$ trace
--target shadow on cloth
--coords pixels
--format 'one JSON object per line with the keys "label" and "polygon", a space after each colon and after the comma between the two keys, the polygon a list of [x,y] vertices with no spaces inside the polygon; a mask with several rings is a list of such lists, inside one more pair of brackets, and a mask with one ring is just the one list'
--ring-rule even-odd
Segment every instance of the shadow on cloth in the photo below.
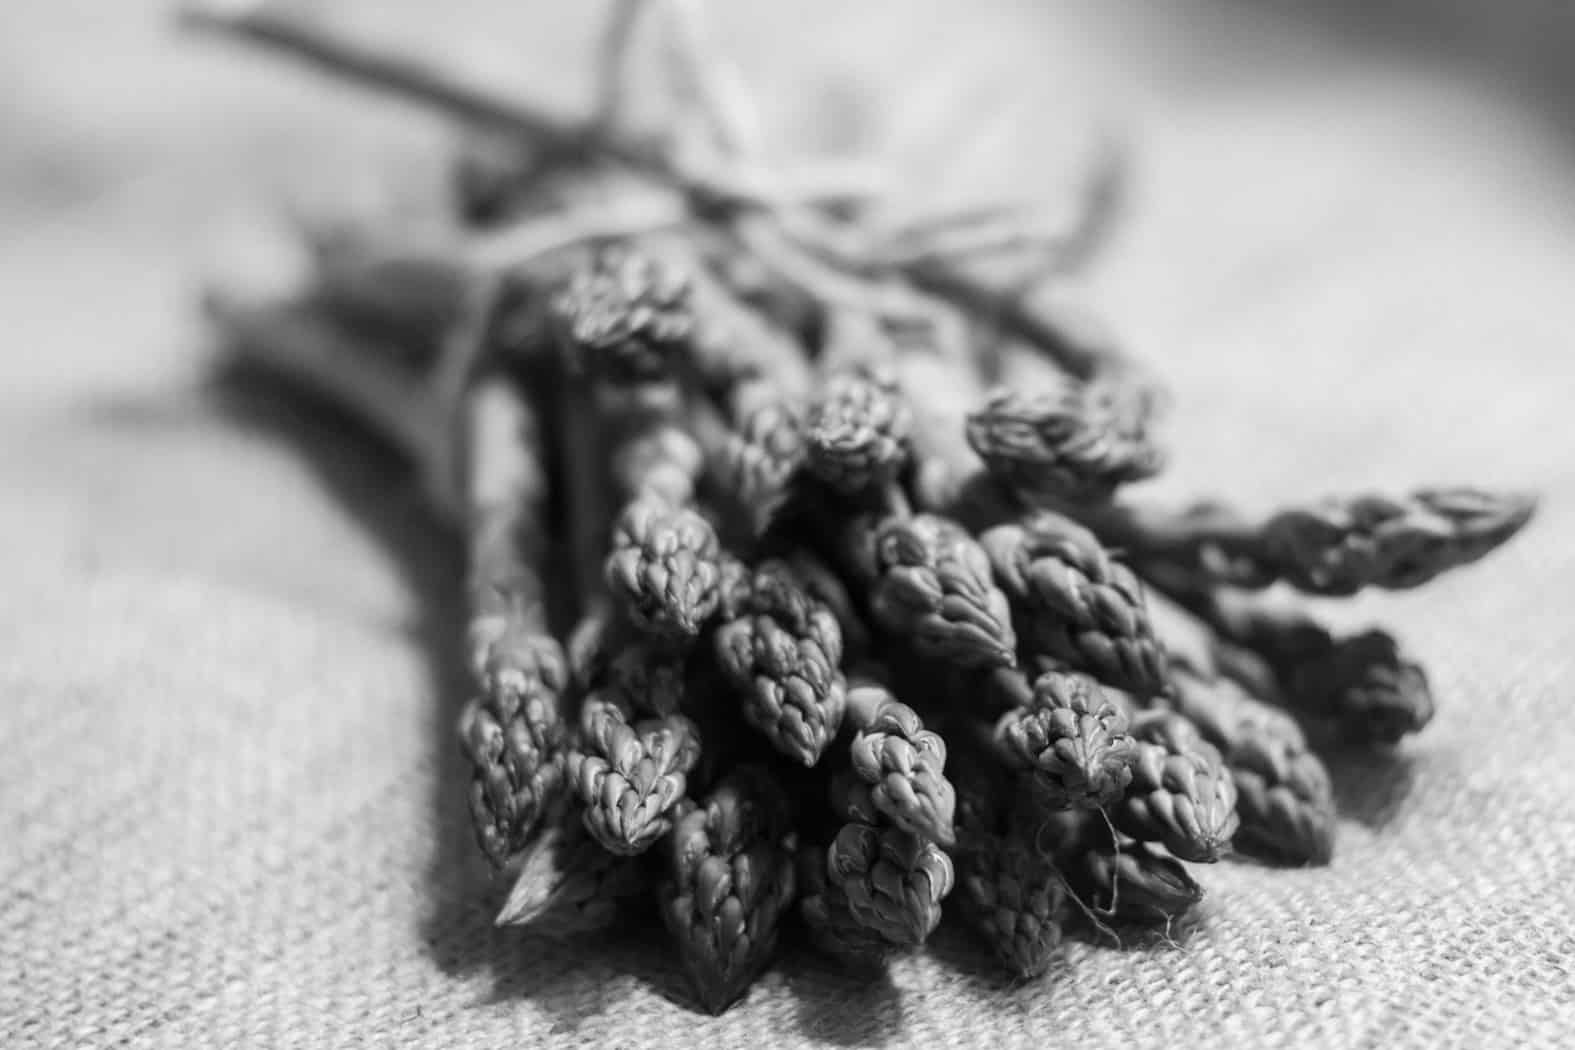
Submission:
{"label": "shadow on cloth", "polygon": [[888,972],[882,970],[866,975],[850,974],[829,965],[811,949],[797,928],[785,937],[778,968],[784,976],[796,1007],[796,1023],[806,1036],[842,1047],[881,1047],[906,1040],[905,1015],[900,991],[893,983]]}
{"label": "shadow on cloth", "polygon": [[428,955],[447,974],[461,974],[501,962],[513,953],[514,944],[493,929],[491,917],[506,888],[494,885],[487,866],[475,849],[463,800],[468,771],[454,739],[454,727],[468,687],[462,656],[464,619],[463,564],[457,543],[425,506],[415,477],[385,447],[333,408],[246,364],[230,362],[217,371],[208,390],[210,403],[227,422],[265,435],[291,448],[310,468],[325,491],[389,553],[391,563],[417,600],[417,614],[407,627],[412,641],[420,647],[428,670],[431,719],[427,734],[434,770],[431,806],[432,855],[427,872],[430,910],[421,932]]}
{"label": "shadow on cloth", "polygon": [[949,987],[965,989],[969,994],[989,1002],[992,1009],[1003,1014],[1020,1014],[1025,1018],[1043,1016],[1047,1004],[1063,993],[1082,947],[1073,941],[1089,941],[1109,948],[1112,942],[1107,939],[1096,941],[1091,933],[1085,936],[1080,922],[1068,928],[1046,971],[1037,977],[1026,979],[1014,975],[1003,966],[978,935],[957,917],[955,909],[946,916],[928,943],[928,951],[947,971]]}
{"label": "shadow on cloth", "polygon": [[389,554],[392,563],[416,598],[419,614],[410,627],[411,640],[420,646],[428,669],[431,719],[427,731],[434,771],[429,811],[432,851],[426,870],[427,907],[419,933],[429,960],[451,977],[487,971],[494,981],[489,1003],[528,997],[554,1018],[554,1031],[570,1030],[613,1006],[624,974],[650,975],[655,984],[665,970],[651,937],[621,935],[592,951],[497,928],[492,921],[508,890],[476,849],[464,800],[470,771],[455,741],[455,724],[470,687],[463,660],[464,606],[462,553],[454,538],[426,506],[414,475],[383,446],[330,405],[313,399],[254,367],[232,361],[213,378],[211,402],[228,422],[264,433],[292,448],[308,464],[324,488]]}
{"label": "shadow on cloth", "polygon": [[[701,1014],[657,922],[634,923],[596,940],[594,946],[558,943],[492,925],[509,887],[494,876],[474,844],[464,801],[469,771],[455,741],[455,723],[469,687],[462,647],[465,621],[462,552],[448,531],[425,507],[416,479],[388,450],[334,408],[243,362],[230,362],[217,372],[206,390],[208,406],[226,422],[283,443],[300,455],[329,495],[384,548],[418,602],[419,614],[409,626],[410,639],[421,647],[429,673],[431,762],[434,772],[429,812],[432,852],[425,874],[427,907],[418,930],[425,953],[443,973],[453,976],[489,973],[493,988],[479,1005],[499,1005],[526,998],[553,1018],[553,1033],[574,1032],[588,1020],[622,1009],[630,992],[640,985],[685,1009]],[[776,966],[795,1001],[797,1022],[805,1034],[846,1046],[883,1046],[904,1038],[900,995],[887,976],[868,984],[855,983],[791,942]]]}
{"label": "shadow on cloth", "polygon": [[1417,776],[1418,759],[1409,753],[1344,748],[1320,753],[1330,773],[1337,811],[1341,817],[1354,820],[1370,829],[1382,829],[1401,815],[1413,790]]}

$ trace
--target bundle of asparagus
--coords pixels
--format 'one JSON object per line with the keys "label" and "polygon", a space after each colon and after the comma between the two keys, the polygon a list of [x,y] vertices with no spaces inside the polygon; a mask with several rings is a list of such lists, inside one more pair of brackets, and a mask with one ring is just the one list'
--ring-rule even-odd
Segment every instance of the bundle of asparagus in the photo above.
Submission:
{"label": "bundle of asparagus", "polygon": [[[458,154],[445,238],[363,223],[307,236],[316,267],[308,288],[271,300],[217,286],[207,307],[237,352],[347,407],[412,459],[468,550],[473,697],[460,720],[459,741],[473,768],[468,805],[481,851],[515,883],[498,922],[553,935],[585,935],[653,897],[704,1006],[724,1010],[768,963],[782,928],[798,922],[820,950],[869,967],[928,938],[948,897],[1016,974],[1043,973],[1066,926],[1173,922],[1203,896],[1190,867],[1239,854],[1294,865],[1329,861],[1335,827],[1329,776],[1309,740],[1388,747],[1424,727],[1434,712],[1425,674],[1386,632],[1338,637],[1302,608],[1257,597],[1271,583],[1319,596],[1414,587],[1490,553],[1530,520],[1531,498],[1467,488],[1333,498],[1256,519],[1215,503],[1173,510],[1129,498],[1125,487],[1160,470],[1158,384],[1091,321],[980,273],[977,262],[1024,254],[1036,271],[1081,264],[1108,215],[1112,171],[1101,170],[1078,223],[1050,234],[1008,208],[882,224],[857,170],[765,168],[738,76],[708,48],[692,1],[621,3],[608,34],[609,105],[591,122],[562,121],[258,7],[196,8],[189,24],[281,50],[334,73],[436,108],[483,132]],[[652,142],[622,132],[616,108],[636,17],[653,11],[678,30],[667,57],[688,132]]]}

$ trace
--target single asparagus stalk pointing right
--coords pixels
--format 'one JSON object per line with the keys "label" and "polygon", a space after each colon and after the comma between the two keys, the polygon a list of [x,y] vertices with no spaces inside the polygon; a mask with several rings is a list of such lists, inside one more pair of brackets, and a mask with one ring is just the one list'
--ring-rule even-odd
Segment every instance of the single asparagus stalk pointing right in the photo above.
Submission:
{"label": "single asparagus stalk pointing right", "polygon": [[1221,638],[1218,659],[1225,674],[1240,671],[1235,647],[1242,647],[1261,660],[1262,667],[1272,676],[1275,699],[1306,719],[1331,723],[1348,743],[1389,746],[1426,727],[1433,717],[1435,705],[1426,674],[1389,632],[1374,628],[1339,637],[1307,613],[1287,604],[1273,604],[1230,589],[1214,589],[1204,594],[1186,596],[1186,604],[1201,615]]}
{"label": "single asparagus stalk pointing right", "polygon": [[1137,505],[1072,509],[1108,545],[1125,550],[1136,565],[1152,563],[1172,573],[1189,573],[1206,582],[1257,589],[1282,581],[1309,594],[1346,598],[1368,587],[1401,591],[1423,585],[1440,575],[1479,560],[1517,534],[1533,517],[1537,503],[1529,494],[1462,488],[1420,489],[1402,496],[1362,495],[1330,498],[1309,506],[1285,509],[1258,519],[1219,503],[1205,502],[1177,511]]}

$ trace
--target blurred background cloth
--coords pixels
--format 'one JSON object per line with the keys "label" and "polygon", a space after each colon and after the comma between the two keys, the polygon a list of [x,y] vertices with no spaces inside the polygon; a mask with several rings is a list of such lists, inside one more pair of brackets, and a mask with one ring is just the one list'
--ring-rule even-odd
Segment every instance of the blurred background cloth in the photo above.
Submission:
{"label": "blurred background cloth", "polygon": [[[1548,3],[898,0],[720,4],[720,36],[750,71],[785,147],[830,150],[867,137],[905,171],[904,182],[937,198],[995,190],[1050,200],[1071,185],[1090,130],[1111,116],[1128,122],[1138,142],[1132,212],[1091,283],[1091,295],[1175,387],[1173,491],[1201,490],[1260,503],[1357,487],[1465,480],[1543,490],[1542,518],[1502,555],[1418,594],[1365,601],[1343,616],[1390,620],[1430,666],[1442,714],[1398,759],[1335,762],[1343,818],[1336,862],[1327,870],[1205,869],[1209,921],[1183,945],[1127,951],[1074,944],[1049,978],[1020,988],[994,979],[982,953],[954,930],[873,988],[854,985],[793,954],[719,1021],[688,1011],[673,960],[649,937],[550,949],[489,926],[497,893],[470,843],[452,726],[458,705],[458,556],[399,467],[321,414],[281,404],[258,388],[215,390],[193,293],[216,232],[235,210],[286,191],[346,185],[445,144],[441,126],[230,48],[175,40],[162,3],[27,0],[0,5],[0,686],[0,1045],[31,1046],[1010,1046],[1569,1046],[1575,1030],[1575,723],[1570,700],[1575,622],[1571,335],[1575,330],[1575,184],[1566,93],[1574,8]],[[567,105],[585,102],[597,4],[403,0],[330,5],[349,28],[465,62],[473,73]]]}

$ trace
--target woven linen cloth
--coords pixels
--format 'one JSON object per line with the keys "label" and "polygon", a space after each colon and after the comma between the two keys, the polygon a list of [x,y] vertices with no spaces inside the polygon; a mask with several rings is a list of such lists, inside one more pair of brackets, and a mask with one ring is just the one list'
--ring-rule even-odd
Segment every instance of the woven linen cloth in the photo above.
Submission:
{"label": "woven linen cloth", "polygon": [[[194,318],[195,277],[218,219],[239,202],[436,141],[431,123],[369,106],[290,69],[171,39],[160,3],[56,0],[0,12],[0,331],[0,741],[0,1047],[904,1047],[1557,1047],[1575,1041],[1575,649],[1575,442],[1571,438],[1575,183],[1556,114],[1484,75],[1457,74],[1398,39],[1284,5],[994,2],[728,4],[718,36],[744,58],[785,140],[833,146],[862,126],[937,196],[1004,190],[1046,202],[1064,190],[1092,116],[1130,114],[1137,143],[1131,212],[1089,293],[1174,386],[1172,494],[1196,489],[1262,504],[1352,488],[1462,481],[1540,488],[1546,500],[1535,526],[1501,555],[1416,594],[1365,600],[1338,616],[1389,621],[1428,664],[1441,708],[1436,724],[1393,757],[1333,761],[1342,821],[1333,865],[1289,872],[1229,862],[1205,869],[1206,917],[1183,941],[1120,948],[1075,942],[1043,981],[1003,982],[966,932],[945,928],[926,953],[896,962],[887,981],[860,986],[794,951],[721,1019],[694,1012],[673,959],[652,930],[551,948],[490,926],[499,895],[470,840],[452,728],[462,694],[457,553],[399,466],[320,412],[206,378],[212,351]],[[468,55],[473,67],[557,100],[583,99],[596,5],[407,2],[340,6],[332,16],[394,40]]]}

